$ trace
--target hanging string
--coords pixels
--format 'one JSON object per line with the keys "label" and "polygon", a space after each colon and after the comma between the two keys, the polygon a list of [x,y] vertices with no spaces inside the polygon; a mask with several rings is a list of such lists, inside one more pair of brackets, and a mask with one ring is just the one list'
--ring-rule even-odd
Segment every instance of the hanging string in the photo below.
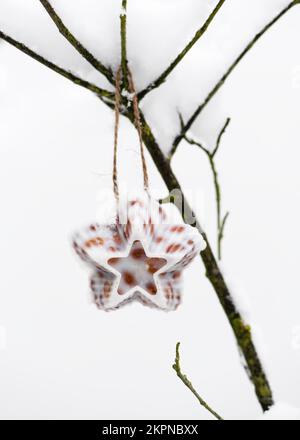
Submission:
{"label": "hanging string", "polygon": [[115,116],[114,139],[114,147],[113,170],[113,189],[117,203],[119,200],[119,188],[118,184],[117,161],[118,138],[119,128],[120,113],[121,93],[121,89],[120,91],[121,83],[121,66],[116,73],[115,88]]}
{"label": "hanging string", "polygon": [[[118,148],[118,140],[119,128],[120,116],[121,94],[121,82],[122,70],[120,66],[116,73],[115,84],[115,116],[114,139],[114,147],[113,170],[113,189],[117,203],[119,200],[119,195],[118,174],[117,170]],[[138,133],[140,146],[140,152],[142,164],[144,187],[145,191],[149,194],[149,180],[147,167],[144,150],[142,135],[142,130],[140,114],[137,95],[134,84],[133,78],[131,73],[128,68],[128,79],[129,91],[132,95],[133,112],[134,116],[134,122]]]}
{"label": "hanging string", "polygon": [[142,130],[140,113],[139,108],[137,95],[131,71],[128,68],[128,74],[129,92],[134,96],[132,97],[135,125],[138,133],[140,146],[140,151],[142,163],[143,172],[144,186],[145,191],[149,194],[149,180],[147,167],[146,162],[144,149],[142,135]]}

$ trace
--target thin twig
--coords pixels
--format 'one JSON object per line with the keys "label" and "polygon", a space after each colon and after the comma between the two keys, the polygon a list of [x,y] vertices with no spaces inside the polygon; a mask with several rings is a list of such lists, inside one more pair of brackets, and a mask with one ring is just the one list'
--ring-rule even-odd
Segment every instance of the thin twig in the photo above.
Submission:
{"label": "thin twig", "polygon": [[122,11],[120,17],[121,42],[121,63],[123,78],[123,88],[128,91],[128,69],[127,48],[127,0],[122,0]]}
{"label": "thin twig", "polygon": [[114,80],[112,71],[101,63],[100,61],[95,58],[93,54],[88,51],[77,39],[70,31],[63,22],[52,6],[48,0],[39,0],[51,18],[54,23],[57,27],[59,31],[67,40],[82,56],[85,59],[97,70],[105,76],[111,84],[114,84]]}
{"label": "thin twig", "polygon": [[215,157],[218,151],[223,137],[230,122],[230,118],[228,118],[225,123],[220,132],[217,139],[215,147],[212,152],[200,143],[186,136],[184,138],[189,144],[198,146],[202,151],[204,151],[208,158],[213,176],[214,185],[215,191],[216,207],[217,215],[217,239],[218,259],[221,260],[222,256],[222,241],[224,237],[224,233],[225,225],[229,215],[228,212],[222,220],[221,211],[221,186],[219,182],[218,174],[215,162]]}
{"label": "thin twig", "polygon": [[216,202],[217,216],[217,231],[218,253],[218,259],[221,260],[221,242],[220,238],[221,226],[221,188],[220,186],[218,174],[215,163],[213,155],[209,155],[209,159],[210,165],[213,175]]}
{"label": "thin twig", "polygon": [[10,44],[24,53],[55,72],[63,76],[68,79],[74,83],[91,91],[98,95],[100,97],[104,97],[110,99],[114,99],[114,94],[106,90],[100,88],[94,84],[82,79],[70,72],[49,61],[45,58],[32,50],[22,43],[14,39],[1,31],[0,32],[0,40],[1,38]]}
{"label": "thin twig", "polygon": [[226,212],[225,216],[224,216],[220,226],[218,237],[218,254],[220,261],[222,257],[222,241],[224,237],[224,234],[225,226],[227,222],[228,218],[230,214],[229,212]]}
{"label": "thin twig", "polygon": [[177,375],[188,389],[192,392],[199,402],[201,406],[202,406],[208,411],[216,418],[219,420],[223,420],[223,418],[210,407],[201,397],[195,389],[190,381],[184,373],[183,374],[181,370],[180,359],[180,354],[179,350],[180,348],[180,344],[179,341],[176,345],[176,353],[175,362],[172,367],[176,371]]}
{"label": "thin twig", "polygon": [[204,24],[195,34],[193,38],[187,45],[179,54],[173,61],[165,71],[153,82],[138,94],[139,100],[145,97],[148,93],[157,88],[165,82],[167,78],[170,74],[192,48],[204,34],[207,30],[209,26],[225,2],[227,0],[220,0],[217,5],[209,16]]}
{"label": "thin twig", "polygon": [[171,151],[172,156],[176,151],[179,144],[183,139],[186,134],[198,117],[210,102],[224,84],[228,78],[247,54],[255,45],[268,30],[275,24],[290,10],[295,6],[300,3],[300,0],[294,0],[277,15],[265,26],[264,26],[260,32],[256,34],[254,38],[250,41],[244,49],[234,61],[230,66],[222,77],[217,83],[214,87],[209,93],[203,102],[196,110],[181,130],[180,134],[175,138]]}
{"label": "thin twig", "polygon": [[228,117],[218,136],[215,148],[212,153],[213,158],[214,157],[218,151],[219,148],[223,137],[226,132],[227,129],[231,121],[230,117],[229,119]]}

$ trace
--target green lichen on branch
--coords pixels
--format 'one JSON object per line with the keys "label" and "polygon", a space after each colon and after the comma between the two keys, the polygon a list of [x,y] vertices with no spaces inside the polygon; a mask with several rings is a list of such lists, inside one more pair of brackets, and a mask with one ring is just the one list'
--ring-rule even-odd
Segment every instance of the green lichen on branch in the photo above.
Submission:
{"label": "green lichen on branch", "polygon": [[255,346],[253,340],[250,327],[245,324],[233,300],[230,292],[221,273],[217,268],[217,264],[212,252],[207,241],[207,248],[201,254],[203,260],[206,268],[206,275],[212,284],[216,292],[233,331],[239,347],[245,361],[248,375],[254,386],[257,398],[263,410],[267,411],[274,403],[272,395],[272,391]]}
{"label": "green lichen on branch", "polygon": [[207,403],[199,394],[195,389],[191,382],[184,373],[183,374],[181,370],[180,359],[180,343],[178,342],[176,346],[176,351],[175,362],[172,367],[175,371],[177,375],[184,384],[192,393],[197,399],[201,406],[202,406],[208,411],[216,418],[219,420],[223,420],[221,416],[208,405]]}
{"label": "green lichen on branch", "polygon": [[[236,335],[240,342],[240,347],[242,348],[243,352],[247,353],[250,360],[250,365],[247,366],[246,369],[249,375],[251,374],[249,368],[251,366],[253,370],[256,364],[255,359],[254,352],[253,339],[251,330],[250,326],[244,323],[241,317],[234,317],[232,320],[233,328]],[[270,388],[267,383],[266,376],[263,371],[257,370],[255,375],[253,377],[254,384],[256,389],[259,393],[264,404],[266,408],[268,408],[272,399],[272,395],[270,392]]]}

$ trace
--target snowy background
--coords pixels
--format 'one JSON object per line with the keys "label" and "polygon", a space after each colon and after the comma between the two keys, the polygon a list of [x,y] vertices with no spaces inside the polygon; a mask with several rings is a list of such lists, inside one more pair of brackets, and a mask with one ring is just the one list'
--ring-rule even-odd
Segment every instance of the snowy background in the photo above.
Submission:
{"label": "snowy background", "polygon": [[[135,305],[114,313],[99,312],[88,300],[88,276],[70,247],[70,237],[73,231],[95,219],[101,213],[100,192],[111,185],[113,114],[97,98],[0,41],[0,188],[1,193],[0,242],[0,418],[187,419],[211,419],[171,370],[177,340],[182,341],[182,366],[200,393],[226,419],[253,419],[262,417],[260,408],[242,366],[233,336],[216,296],[205,277],[202,262],[198,258],[186,273],[184,301],[176,313],[165,314]],[[281,403],[268,418],[300,418],[300,386],[300,312],[299,264],[300,182],[299,171],[300,149],[300,60],[298,43],[300,36],[300,7],[296,7],[273,28],[247,57],[193,128],[192,135],[211,145],[228,115],[232,122],[224,138],[217,162],[222,183],[224,208],[231,213],[227,226],[222,266],[237,302],[251,325],[277,401]],[[189,54],[164,86],[148,95],[142,107],[164,151],[168,150],[179,129],[177,109],[187,118],[252,35],[285,5],[289,0],[228,0],[205,36]],[[130,63],[139,89],[155,79],[193,35],[217,1],[201,0],[129,0],[128,37]],[[102,86],[111,87],[62,38],[37,0],[0,0],[0,29],[23,42],[61,65]],[[51,0],[53,5],[76,36],[105,63],[115,68],[119,60],[119,24],[120,0]],[[199,217],[213,242],[215,235],[215,204],[210,172],[205,155],[195,147],[182,143],[173,162],[174,169],[187,192],[194,188],[202,201]],[[125,119],[121,126],[122,159],[124,179],[129,163],[136,161],[137,136]],[[148,156],[153,188],[162,196],[166,195],[165,187]]]}

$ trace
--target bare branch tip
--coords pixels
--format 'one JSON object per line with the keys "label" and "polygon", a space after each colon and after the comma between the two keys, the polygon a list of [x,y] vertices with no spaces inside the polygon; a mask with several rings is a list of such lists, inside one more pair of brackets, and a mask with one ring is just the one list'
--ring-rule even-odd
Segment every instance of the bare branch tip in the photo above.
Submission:
{"label": "bare branch tip", "polygon": [[178,114],[180,122],[181,129],[183,129],[184,125],[184,121],[183,118],[182,113],[178,111]]}
{"label": "bare branch tip", "polygon": [[176,137],[173,144],[173,149],[176,149],[178,145],[199,116],[211,101],[214,97],[224,85],[229,77],[245,57],[252,49],[263,36],[284,16],[295,6],[300,3],[300,0],[294,0],[285,7],[274,17],[256,34],[252,38],[240,53],[226,70],[225,72],[208,94],[202,103],[198,106],[194,112],[188,120],[184,127],[181,131]]}
{"label": "bare branch tip", "polygon": [[225,2],[227,0],[219,0],[217,4],[206,20],[204,24],[198,29],[192,39],[176,57],[160,76],[142,91],[140,93],[140,100],[144,97],[151,91],[157,88],[162,85],[177,66],[184,58],[187,54],[206,32],[213,21],[215,17]]}

